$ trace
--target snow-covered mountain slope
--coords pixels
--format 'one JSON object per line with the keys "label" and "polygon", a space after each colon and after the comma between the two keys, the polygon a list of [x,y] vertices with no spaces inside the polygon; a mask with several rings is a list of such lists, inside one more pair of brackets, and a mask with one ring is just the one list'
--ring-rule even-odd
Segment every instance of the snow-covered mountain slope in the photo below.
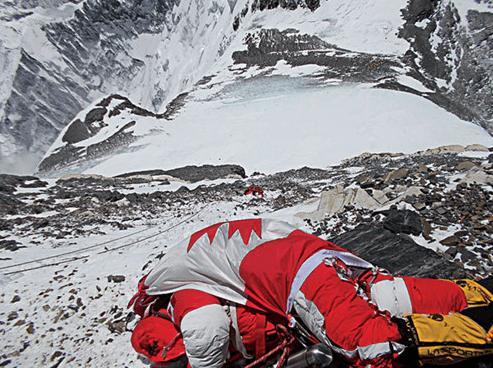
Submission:
{"label": "snow-covered mountain slope", "polygon": [[[30,153],[39,159],[63,127],[81,110],[93,101],[108,94],[122,93],[147,109],[159,111],[166,102],[201,78],[212,63],[223,51],[231,36],[235,1],[211,1],[201,0],[117,1],[86,0],[77,2],[72,1],[10,2],[0,4],[0,62],[2,73],[0,100],[0,156],[4,167],[9,161],[15,166],[20,152]],[[31,168],[37,163],[31,161]]]}
{"label": "snow-covered mountain slope", "polygon": [[40,170],[62,168],[78,163],[88,163],[102,157],[113,154],[137,141],[141,137],[157,133],[165,126],[167,114],[155,114],[132,104],[127,98],[117,95],[113,95],[102,100],[78,114],[72,123],[63,130],[53,147],[60,147],[47,152],[47,157],[40,165]]}
{"label": "snow-covered mountain slope", "polygon": [[[334,49],[351,51],[346,58],[336,58],[327,65],[333,68],[333,77],[339,79],[340,70],[345,68],[346,78],[352,72],[351,63],[360,63],[356,68],[361,75],[361,63],[375,58],[366,65],[375,77],[385,59],[383,76],[387,76],[391,65],[397,64],[392,78],[377,80],[381,87],[415,93],[406,84],[427,92],[425,97],[463,119],[489,128],[492,115],[491,104],[491,3],[486,1],[450,0],[433,1],[405,0],[319,0],[252,0],[114,1],[87,0],[83,1],[18,1],[0,4],[1,19],[0,58],[3,69],[0,100],[0,131],[2,167],[17,165],[23,151],[40,158],[60,130],[81,110],[102,97],[114,93],[122,94],[144,109],[162,113],[165,105],[181,93],[188,91],[204,77],[230,66],[234,53],[245,49],[244,39],[249,35],[271,30],[287,31],[294,30],[320,40],[324,48],[332,44]],[[319,64],[319,60],[298,59],[286,60],[291,64]],[[280,43],[268,54],[290,51],[289,43],[284,51]],[[254,60],[252,64],[265,65],[262,61]]]}
{"label": "snow-covered mountain slope", "polygon": [[[192,184],[184,174],[198,172],[192,167],[165,177],[159,172],[137,173],[117,178],[98,176],[71,176],[45,182],[33,177],[0,176],[0,335],[2,339],[0,367],[144,367],[130,346],[130,332],[136,318],[126,307],[140,277],[150,269],[168,248],[196,230],[220,221],[260,216],[288,221],[321,237],[332,239],[367,259],[396,273],[440,277],[486,276],[493,271],[493,221],[492,215],[493,154],[485,147],[476,145],[471,147],[452,146],[406,155],[393,153],[365,154],[324,170],[306,168],[268,175],[256,175],[243,179],[219,168],[213,181],[196,178]],[[243,194],[252,183],[265,191],[262,198]],[[491,364],[477,367],[491,368]]]}
{"label": "snow-covered mountain slope", "polygon": [[[154,121],[150,126],[148,121],[127,115],[117,122],[137,121],[135,127],[154,129],[152,134],[128,143],[124,149],[105,151],[99,161],[83,155],[71,161],[65,154],[66,150],[83,149],[85,153],[95,143],[106,139],[108,133],[102,130],[96,135],[72,145],[59,139],[58,144],[42,163],[39,169],[64,166],[64,162],[72,162],[72,171],[108,175],[115,175],[131,171],[172,168],[189,165],[232,163],[241,165],[250,173],[257,171],[269,173],[307,166],[326,167],[348,157],[367,151],[411,152],[439,145],[480,143],[489,146],[493,145],[493,139],[480,127],[463,121],[429,101],[412,94],[372,88],[362,85],[344,84],[331,80],[320,82],[309,77],[279,75],[279,67],[272,76],[258,76],[228,84],[213,99],[200,99],[201,92],[209,94],[209,87],[214,86],[214,79],[189,96],[187,104],[174,120],[165,124]],[[286,74],[307,71],[303,67],[287,68]],[[108,127],[114,134],[122,125],[113,126],[108,119]],[[318,68],[318,77],[324,74],[324,68]]]}

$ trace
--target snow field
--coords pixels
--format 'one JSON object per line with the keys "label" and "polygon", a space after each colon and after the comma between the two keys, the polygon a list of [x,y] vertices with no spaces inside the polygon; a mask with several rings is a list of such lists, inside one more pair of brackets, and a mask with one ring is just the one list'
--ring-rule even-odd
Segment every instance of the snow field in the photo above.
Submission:
{"label": "snow field", "polygon": [[399,152],[408,153],[442,145],[479,143],[488,146],[493,145],[493,139],[482,128],[462,120],[421,97],[405,93],[370,88],[363,86],[342,86],[319,88],[284,88],[285,79],[266,79],[256,85],[246,83],[235,85],[230,95],[223,96],[228,102],[215,100],[191,102],[180,115],[159,134],[142,138],[136,145],[145,146],[141,150],[114,155],[84,173],[114,175],[125,172],[160,168],[167,169],[196,164],[240,164],[250,173],[257,171],[272,173],[305,166],[324,167],[364,152]]}

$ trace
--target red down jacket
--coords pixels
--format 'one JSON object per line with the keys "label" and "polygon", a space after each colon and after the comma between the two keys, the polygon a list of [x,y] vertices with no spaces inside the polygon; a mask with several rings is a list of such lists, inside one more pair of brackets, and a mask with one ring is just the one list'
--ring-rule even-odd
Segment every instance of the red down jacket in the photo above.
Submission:
{"label": "red down jacket", "polygon": [[[296,229],[285,223],[271,220],[252,219],[220,223],[198,231],[170,250],[146,279],[147,292],[154,295],[175,293],[172,301],[176,322],[181,328],[191,367],[220,367],[227,358],[230,321],[228,314],[216,299],[211,298],[209,304],[193,306],[190,294],[180,291],[193,289],[205,292],[219,299],[236,303],[288,322],[291,313],[296,313],[319,340],[325,343],[355,366],[392,367],[397,356],[406,348],[400,343],[401,337],[397,327],[390,319],[390,315],[400,315],[416,312],[440,313],[462,309],[465,305],[465,298],[460,288],[451,281],[399,278],[377,272],[372,265],[337,245]],[[445,297],[439,301],[435,297],[437,290]]]}

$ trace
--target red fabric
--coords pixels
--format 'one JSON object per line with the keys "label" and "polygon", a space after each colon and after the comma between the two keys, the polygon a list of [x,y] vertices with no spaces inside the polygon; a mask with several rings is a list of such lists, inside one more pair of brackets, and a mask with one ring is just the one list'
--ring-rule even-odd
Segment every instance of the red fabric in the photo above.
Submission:
{"label": "red fabric", "polygon": [[305,260],[321,249],[330,249],[342,251],[346,250],[315,236],[296,230],[287,237],[270,241],[258,246],[247,254],[241,263],[239,271],[241,277],[245,283],[245,293],[248,297],[247,306],[268,313],[276,314],[285,318],[287,322],[286,305],[292,282],[298,270]]}
{"label": "red fabric", "polygon": [[241,220],[233,221],[229,222],[228,233],[228,239],[231,239],[234,234],[239,231],[244,244],[247,245],[250,239],[252,232],[255,232],[260,239],[262,237],[261,233],[262,223],[261,219],[247,219],[245,220]]}
{"label": "red fabric", "polygon": [[175,292],[172,296],[170,302],[172,306],[172,311],[173,319],[176,325],[180,326],[183,318],[186,314],[192,311],[200,308],[207,305],[221,304],[220,300],[216,297],[210,294],[198,290],[188,289]]}
{"label": "red fabric", "polygon": [[451,312],[457,312],[467,308],[467,300],[461,288],[453,282],[448,280],[432,279],[425,278],[403,277],[405,283],[409,293],[413,310],[413,313],[436,314],[447,314]]}
{"label": "red fabric", "polygon": [[148,275],[145,275],[139,280],[137,293],[133,295],[128,304],[127,309],[132,307],[134,312],[141,317],[144,317],[145,312],[148,306],[154,302],[157,298],[157,296],[152,296],[147,294],[146,290],[149,288],[145,285],[145,281]]}
{"label": "red fabric", "polygon": [[207,234],[210,243],[212,243],[219,227],[224,223],[222,222],[221,222],[200,230],[191,235],[189,243],[187,248],[187,252],[191,251],[190,250],[197,241],[199,239],[204,235]]}
{"label": "red fabric", "polygon": [[[272,322],[270,318],[265,319],[261,316],[265,316],[265,315],[245,306],[239,305],[236,308],[237,320],[238,328],[244,345],[248,353],[257,357],[256,350],[256,345],[260,334],[264,335],[265,343],[265,350],[269,351],[279,342],[275,326]],[[260,321],[263,326],[260,330],[259,327]]]}
{"label": "red fabric", "polygon": [[[456,284],[449,280],[425,278],[419,278],[407,276],[403,276],[410,299],[413,311],[413,313],[434,314],[446,314],[463,310],[467,307],[467,300],[461,288]],[[380,272],[374,275],[371,271],[361,276],[358,281],[365,291],[369,298],[371,295],[371,286],[381,281],[388,280],[393,280],[395,276]]]}
{"label": "red fabric", "polygon": [[[262,219],[246,219],[244,220],[230,221],[228,229],[228,239],[230,239],[236,231],[239,231],[244,244],[247,245],[250,238],[252,232],[255,232],[260,238],[261,236]],[[207,234],[210,243],[212,244],[215,237],[219,228],[225,222],[221,222],[200,230],[191,235],[187,250],[188,253],[194,245],[203,235]]]}
{"label": "red fabric", "polygon": [[266,323],[266,318],[265,314],[258,314],[257,318],[256,319],[256,324],[255,328],[256,336],[255,355],[256,357],[260,357],[264,355],[266,351],[266,337],[265,333]]}
{"label": "red fabric", "polygon": [[251,185],[245,190],[244,195],[259,195],[262,199],[264,195],[264,191],[262,187],[254,185]]}
{"label": "red fabric", "polygon": [[[185,348],[180,333],[175,326],[170,320],[160,317],[154,316],[150,316],[140,320],[133,331],[131,338],[131,343],[134,349],[137,353],[145,355],[151,362],[158,363],[169,361],[177,358],[185,354]],[[167,346],[167,350],[164,357],[163,352]]]}
{"label": "red fabric", "polygon": [[[331,341],[344,350],[349,351],[375,344],[393,341],[398,342],[401,338],[397,326],[385,315],[378,312],[375,307],[357,294],[355,284],[349,281],[342,281],[334,268],[321,264],[308,276],[301,289],[307,300],[312,301],[324,317],[326,334]],[[373,367],[387,367],[393,365],[393,356],[387,355],[370,362],[357,361],[352,364],[359,365],[369,364]]]}

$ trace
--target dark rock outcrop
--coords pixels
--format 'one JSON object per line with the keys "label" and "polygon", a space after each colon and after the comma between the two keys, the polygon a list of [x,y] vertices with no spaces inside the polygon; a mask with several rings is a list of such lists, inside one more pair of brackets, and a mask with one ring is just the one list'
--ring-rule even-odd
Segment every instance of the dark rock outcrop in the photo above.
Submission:
{"label": "dark rock outcrop", "polygon": [[405,235],[399,235],[384,228],[365,224],[362,224],[353,229],[330,240],[352,251],[359,256],[369,261],[374,264],[384,268],[395,274],[411,275],[421,277],[428,277],[459,278],[466,276],[466,271],[457,265],[448,261],[431,250],[423,247],[417,244],[409,237]]}
{"label": "dark rock outcrop", "polygon": [[[39,31],[49,42],[48,47],[55,51],[63,62],[47,62],[23,49],[20,50],[20,59],[14,73],[11,92],[4,104],[4,112],[0,125],[0,134],[4,135],[18,150],[41,156],[69,120],[89,104],[95,96],[100,96],[125,87],[142,69],[145,65],[144,61],[136,58],[127,51],[132,48],[129,44],[137,35],[145,33],[152,34],[160,33],[170,25],[167,19],[172,8],[179,1],[167,0],[143,1],[139,0],[119,1],[93,0],[87,1],[70,18],[45,24]],[[5,5],[15,8],[56,7],[69,2],[78,3],[78,0],[27,0],[9,2]],[[160,107],[165,98],[156,96],[155,107]],[[29,16],[32,12],[19,11],[19,17]],[[1,21],[15,21],[15,16]]]}
{"label": "dark rock outcrop", "polygon": [[[63,146],[57,148],[48,156],[42,160],[38,167],[39,172],[45,172],[64,168],[79,163],[79,164],[106,156],[117,150],[124,149],[134,142],[136,138],[133,134],[131,129],[139,122],[131,119],[138,119],[141,117],[152,117],[156,119],[164,119],[166,114],[156,114],[140,107],[134,104],[127,98],[120,95],[112,95],[103,99],[84,115],[77,118],[71,122],[62,138]],[[83,141],[97,135],[104,127],[108,126],[108,121],[111,117],[120,115],[124,111],[128,112],[127,118],[120,122],[121,127],[113,132],[113,134],[103,140],[92,144],[84,145]],[[109,108],[112,103],[113,107]]]}
{"label": "dark rock outcrop", "polygon": [[234,51],[232,57],[235,63],[243,63],[249,65],[257,65],[262,67],[273,66],[279,61],[283,60],[292,66],[297,66],[311,64],[327,67],[323,75],[328,78],[336,78],[350,82],[375,82],[383,78],[395,76],[396,72],[391,68],[401,65],[392,57],[349,51],[327,43],[315,35],[301,34],[296,30],[290,29],[282,31],[275,29],[262,29],[247,35],[244,41],[247,47],[246,51]]}
{"label": "dark rock outcrop", "polygon": [[[493,57],[493,14],[489,12],[479,12],[475,10],[469,10],[463,20],[453,2],[418,0],[410,0],[403,12],[405,22],[400,31],[400,36],[410,42],[410,48],[404,58],[404,62],[414,69],[414,76],[436,92],[427,97],[462,118],[479,124],[493,132],[493,126],[487,122],[493,118],[493,65],[490,61]],[[467,28],[462,24],[467,24]]]}
{"label": "dark rock outcrop", "polygon": [[241,177],[242,178],[246,178],[246,174],[244,168],[238,165],[208,165],[196,166],[192,165],[170,170],[150,170],[137,172],[127,173],[116,176],[116,178],[128,178],[134,176],[144,175],[155,176],[162,176],[164,175],[169,176],[192,183],[204,180],[214,180],[228,177],[232,175]]}
{"label": "dark rock outcrop", "polygon": [[384,228],[396,234],[411,234],[417,236],[421,234],[423,230],[422,221],[420,217],[416,212],[408,210],[391,210],[386,213],[386,217],[383,223]]}

